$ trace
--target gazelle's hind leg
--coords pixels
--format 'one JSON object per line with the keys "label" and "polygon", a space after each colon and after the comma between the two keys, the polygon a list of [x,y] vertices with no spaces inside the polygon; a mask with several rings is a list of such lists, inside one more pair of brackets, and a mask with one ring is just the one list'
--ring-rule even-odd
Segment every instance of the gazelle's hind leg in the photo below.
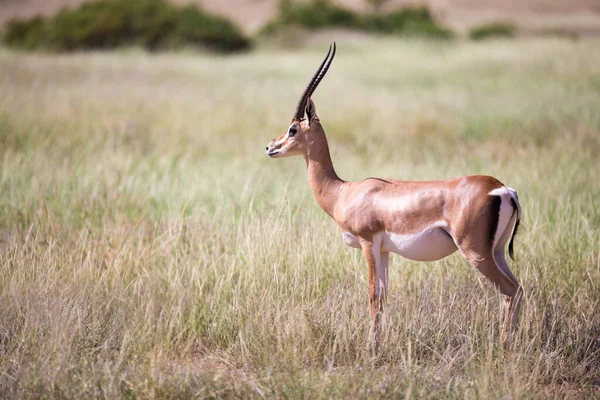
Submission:
{"label": "gazelle's hind leg", "polygon": [[502,340],[506,342],[510,341],[510,336],[512,332],[516,327],[520,305],[520,300],[522,293],[522,289],[518,282],[505,275],[503,268],[499,266],[493,258],[491,252],[484,256],[478,253],[476,254],[470,253],[467,257],[468,261],[482,273],[495,287],[504,297],[506,304],[504,320],[502,332]]}
{"label": "gazelle's hind leg", "polygon": [[[516,294],[508,299],[508,306],[506,310],[503,332],[510,335],[517,325],[521,299],[523,292],[522,288],[510,270],[506,261],[505,252],[507,243],[512,232],[516,219],[516,215],[510,221],[496,245],[493,251],[494,260],[496,264],[508,277],[513,283],[517,285],[517,290]],[[505,339],[509,339],[508,335]]]}
{"label": "gazelle's hind leg", "polygon": [[506,244],[509,239],[516,220],[516,214],[511,204],[509,195],[498,196],[492,195],[481,216],[482,220],[487,222],[474,226],[467,223],[463,226],[456,227],[453,232],[453,236],[457,245],[468,262],[484,275],[504,297],[507,304],[502,333],[503,341],[508,342],[511,331],[516,327],[522,290],[518,282],[507,265],[504,254]]}

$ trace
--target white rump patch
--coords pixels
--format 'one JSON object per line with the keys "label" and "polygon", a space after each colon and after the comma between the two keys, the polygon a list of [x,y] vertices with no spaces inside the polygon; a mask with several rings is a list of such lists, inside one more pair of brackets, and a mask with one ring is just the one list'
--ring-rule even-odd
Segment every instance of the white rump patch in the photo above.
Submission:
{"label": "white rump patch", "polygon": [[[513,195],[510,188],[503,186],[493,190],[488,194],[490,195],[499,196],[501,199],[497,228],[494,238],[493,248],[495,248],[498,243],[499,239],[507,228],[512,218],[514,213],[514,209],[512,205],[510,200]],[[512,191],[516,193],[513,189]]]}
{"label": "white rump patch", "polygon": [[[501,200],[497,226],[494,238],[492,256],[500,272],[508,278],[509,280],[516,281],[510,270],[506,271],[503,266],[499,264],[499,261],[505,263],[503,254],[506,243],[508,241],[509,235],[504,233],[510,229],[512,232],[512,227],[520,212],[519,208],[515,211],[510,198],[514,198],[518,208],[518,199],[516,190],[505,186],[493,190],[488,194],[498,196],[502,199]],[[496,254],[502,251],[502,260],[498,260]]]}
{"label": "white rump patch", "polygon": [[509,188],[505,187],[507,186],[503,186],[499,188],[493,190],[488,193],[490,195],[500,196],[502,197],[503,195],[510,194]]}

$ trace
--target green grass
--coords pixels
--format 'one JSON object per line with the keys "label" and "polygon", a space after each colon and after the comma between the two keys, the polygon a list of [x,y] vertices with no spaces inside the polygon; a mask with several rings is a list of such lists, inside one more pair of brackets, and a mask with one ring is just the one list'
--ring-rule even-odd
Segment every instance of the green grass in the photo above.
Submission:
{"label": "green grass", "polygon": [[312,199],[302,158],[273,160],[264,155],[265,143],[286,129],[300,93],[327,48],[322,42],[296,52],[264,49],[230,58],[190,53],[150,55],[136,51],[64,55],[23,54],[0,50],[0,383],[0,397],[33,398],[277,397],[282,398],[588,398],[600,395],[600,78],[600,41],[540,39],[440,44],[376,39],[338,39],[338,56],[313,99],[330,140],[337,172],[348,181],[374,176],[402,179],[440,179],[480,173],[493,175],[518,190],[524,212],[523,227],[516,239],[517,261],[510,266],[525,288],[520,325],[510,352],[499,346],[502,298],[457,254],[439,262],[419,263],[391,257],[389,314],[379,356],[370,352],[366,267],[359,252],[344,246],[338,229]]}

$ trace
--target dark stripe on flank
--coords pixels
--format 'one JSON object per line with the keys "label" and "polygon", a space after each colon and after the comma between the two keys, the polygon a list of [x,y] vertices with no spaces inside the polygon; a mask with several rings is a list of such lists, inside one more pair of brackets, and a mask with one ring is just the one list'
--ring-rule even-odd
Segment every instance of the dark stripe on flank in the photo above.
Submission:
{"label": "dark stripe on flank", "polygon": [[491,244],[495,243],[494,242],[495,236],[498,226],[499,222],[499,215],[501,203],[501,197],[493,195],[491,203],[490,221],[490,225],[489,238]]}

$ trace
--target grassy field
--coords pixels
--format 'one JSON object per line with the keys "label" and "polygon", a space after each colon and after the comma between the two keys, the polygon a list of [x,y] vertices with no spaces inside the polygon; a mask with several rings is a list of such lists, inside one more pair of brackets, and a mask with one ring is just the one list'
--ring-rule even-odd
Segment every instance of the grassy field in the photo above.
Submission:
{"label": "grassy field", "polygon": [[149,55],[135,50],[62,56],[0,52],[0,398],[121,398],[260,397],[297,398],[600,398],[600,40],[533,40],[441,44],[358,38],[347,42],[338,38],[338,57],[313,98],[329,139],[337,172],[348,181],[373,176],[413,180],[449,178],[469,174],[490,174],[518,190],[525,217],[515,245],[517,261],[510,266],[525,288],[520,324],[511,351],[499,346],[502,298],[457,254],[439,262],[419,263],[391,257],[389,313],[380,354],[368,350],[370,320],[366,268],[359,251],[344,246],[339,229],[313,201],[302,158],[271,160],[263,153],[266,143],[287,128],[299,95],[327,47],[316,39],[298,53],[267,48],[231,58],[189,53]]}

